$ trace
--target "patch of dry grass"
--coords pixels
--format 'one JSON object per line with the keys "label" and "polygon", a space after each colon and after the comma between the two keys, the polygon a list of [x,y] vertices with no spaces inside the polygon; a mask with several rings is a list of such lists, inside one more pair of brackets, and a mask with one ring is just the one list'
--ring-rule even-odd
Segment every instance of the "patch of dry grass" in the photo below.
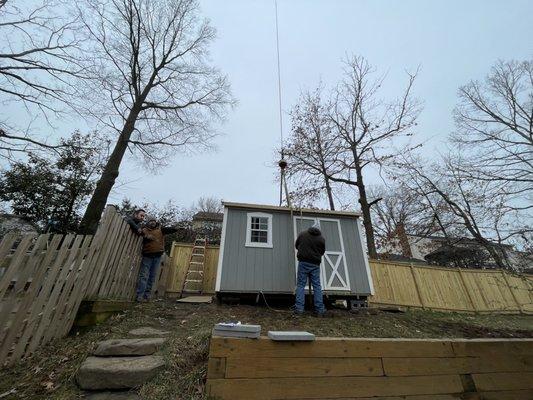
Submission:
{"label": "patch of dry grass", "polygon": [[398,314],[381,312],[375,315],[335,310],[333,319],[318,319],[308,315],[296,319],[287,311],[275,311],[262,307],[177,304],[171,301],[159,301],[152,303],[137,304],[134,308],[112,318],[99,326],[77,332],[43,347],[31,357],[18,363],[13,367],[0,370],[0,394],[15,390],[1,399],[74,399],[83,397],[75,383],[74,376],[80,364],[101,339],[126,337],[129,330],[143,326],[148,326],[171,331],[167,344],[161,351],[166,360],[166,368],[153,380],[137,389],[143,398],[154,400],[204,400],[204,387],[207,364],[209,337],[214,324],[221,321],[234,320],[262,325],[263,333],[269,330],[306,330],[320,336],[373,337],[529,337],[533,336],[533,316],[507,315],[475,315],[421,311],[410,311]]}

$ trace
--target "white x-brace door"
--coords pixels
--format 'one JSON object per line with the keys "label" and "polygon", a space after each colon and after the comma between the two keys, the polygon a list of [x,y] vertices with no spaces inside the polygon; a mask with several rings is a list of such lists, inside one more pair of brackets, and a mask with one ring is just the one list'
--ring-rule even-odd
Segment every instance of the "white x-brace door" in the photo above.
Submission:
{"label": "white x-brace door", "polygon": [[[330,291],[336,291],[334,290],[345,291],[350,290],[350,283],[346,261],[340,221],[336,219],[323,218],[301,217],[296,216],[294,219],[294,234],[296,239],[299,233],[313,225],[316,221],[320,222],[322,233],[326,240],[326,251],[322,259],[321,268],[321,284],[323,289]],[[296,273],[297,271],[297,261],[296,263]]]}

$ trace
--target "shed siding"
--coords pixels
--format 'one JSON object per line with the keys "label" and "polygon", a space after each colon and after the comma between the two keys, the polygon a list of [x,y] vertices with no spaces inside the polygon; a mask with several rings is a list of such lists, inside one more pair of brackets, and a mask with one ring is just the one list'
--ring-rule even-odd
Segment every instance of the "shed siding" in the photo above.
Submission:
{"label": "shed siding", "polygon": [[[246,247],[247,212],[257,212],[257,208],[249,210],[228,207],[222,266],[220,291],[247,292],[256,292],[260,291],[278,293],[293,293],[295,286],[295,267],[294,234],[292,218],[291,214],[270,210],[265,212],[272,215],[272,248],[266,248]],[[364,259],[365,254],[361,244],[360,227],[356,218],[339,216],[330,218],[340,220],[348,272],[350,281],[351,293],[362,295],[370,294],[370,286]],[[311,214],[301,216],[316,217]]]}
{"label": "shed siding", "polygon": [[365,250],[362,248],[360,236],[363,232],[360,232],[360,226],[357,219],[340,218],[347,264],[350,281],[351,292],[361,295],[369,295],[371,292],[364,259],[365,255]]}
{"label": "shed siding", "polygon": [[[234,291],[253,292],[261,290],[265,292],[292,292],[295,284],[293,238],[289,216],[281,213],[272,212],[272,234],[273,248],[258,248],[245,246],[246,241],[247,215],[248,211],[229,208],[224,248],[224,257],[222,262],[221,291]],[[253,212],[258,210],[249,210]]]}

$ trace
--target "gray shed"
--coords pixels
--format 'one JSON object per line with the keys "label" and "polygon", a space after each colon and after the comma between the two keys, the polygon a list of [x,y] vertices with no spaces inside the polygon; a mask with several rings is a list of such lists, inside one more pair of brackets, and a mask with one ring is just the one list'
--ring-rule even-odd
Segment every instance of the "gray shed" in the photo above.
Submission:
{"label": "gray shed", "polygon": [[295,292],[297,265],[294,243],[298,233],[306,229],[318,220],[323,234],[326,240],[326,252],[321,263],[321,277],[322,287],[326,295],[344,297],[367,296],[373,294],[373,285],[368,260],[363,242],[360,215],[352,212],[306,209],[295,209],[273,206],[224,202],[224,215],[216,281],[216,292],[220,295],[227,293],[244,293],[291,294]]}

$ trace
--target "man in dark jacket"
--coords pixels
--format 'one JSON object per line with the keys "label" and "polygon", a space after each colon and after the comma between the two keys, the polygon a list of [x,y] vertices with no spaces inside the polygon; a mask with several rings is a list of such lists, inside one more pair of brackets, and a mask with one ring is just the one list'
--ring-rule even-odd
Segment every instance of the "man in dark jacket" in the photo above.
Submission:
{"label": "man in dark jacket", "polygon": [[141,233],[143,237],[142,258],[139,274],[136,296],[137,301],[149,300],[151,295],[153,285],[158,272],[162,256],[165,250],[165,244],[164,235],[176,232],[177,228],[163,227],[154,219],[149,219],[145,227],[143,228]]}
{"label": "man in dark jacket", "polygon": [[139,209],[135,210],[132,216],[129,216],[125,217],[126,222],[130,225],[131,228],[136,234],[141,235],[142,233],[142,223],[143,223],[145,219],[146,213],[144,209]]}
{"label": "man in dark jacket", "polygon": [[304,295],[305,287],[309,277],[313,288],[314,298],[315,312],[320,316],[324,315],[325,311],[320,280],[320,266],[322,258],[325,252],[325,240],[321,233],[318,222],[307,230],[300,233],[295,243],[295,246],[297,250],[298,268],[295,309],[295,314],[302,314],[304,311]]}

